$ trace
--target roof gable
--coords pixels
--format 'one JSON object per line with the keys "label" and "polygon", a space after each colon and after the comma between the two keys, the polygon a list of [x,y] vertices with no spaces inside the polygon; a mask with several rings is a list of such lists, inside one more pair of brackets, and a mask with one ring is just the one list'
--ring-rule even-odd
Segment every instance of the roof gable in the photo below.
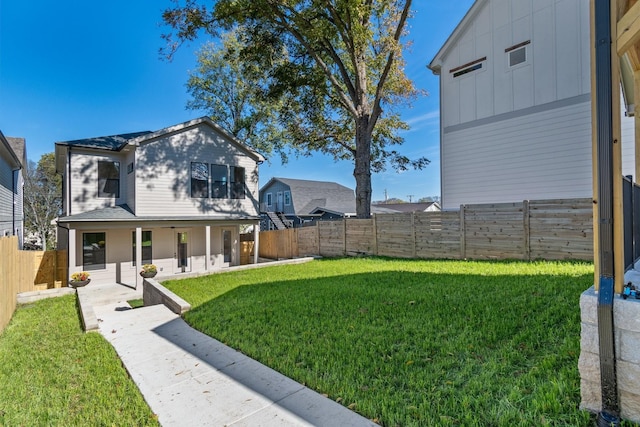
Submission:
{"label": "roof gable", "polygon": [[136,138],[129,140],[128,143],[132,145],[139,145],[151,143],[158,140],[163,137],[178,133],[183,132],[202,125],[207,126],[226,139],[228,142],[241,150],[258,162],[262,162],[266,159],[262,155],[245,144],[223,128],[211,120],[209,117],[204,116],[199,118],[161,129],[157,131],[146,133]]}
{"label": "roof gable", "polygon": [[479,13],[482,8],[482,6],[488,2],[488,0],[475,0],[474,4],[473,4],[440,49],[430,63],[429,62],[428,68],[432,70],[434,74],[439,75],[444,58],[455,44],[464,34],[471,25],[473,21]]}

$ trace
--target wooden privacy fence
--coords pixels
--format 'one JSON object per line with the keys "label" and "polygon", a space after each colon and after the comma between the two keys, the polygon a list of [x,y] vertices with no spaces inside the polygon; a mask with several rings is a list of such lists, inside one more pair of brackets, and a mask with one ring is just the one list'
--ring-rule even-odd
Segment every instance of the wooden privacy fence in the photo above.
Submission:
{"label": "wooden privacy fence", "polygon": [[10,320],[16,307],[16,297],[18,293],[57,287],[66,286],[67,282],[66,272],[67,260],[67,251],[26,251],[18,250],[18,240],[16,236],[0,238],[0,332],[4,329]]}
{"label": "wooden privacy fence", "polygon": [[337,256],[365,254],[409,258],[484,259],[546,259],[551,260],[566,259],[593,260],[593,211],[591,199],[561,199],[478,205],[463,205],[459,211],[385,214],[377,214],[371,219],[350,219],[334,221],[322,221],[311,227],[260,233],[260,255],[269,258],[282,258],[308,255]]}
{"label": "wooden privacy fence", "polygon": [[299,229],[291,229],[260,232],[259,237],[259,257],[273,259],[294,258],[299,256],[297,239]]}

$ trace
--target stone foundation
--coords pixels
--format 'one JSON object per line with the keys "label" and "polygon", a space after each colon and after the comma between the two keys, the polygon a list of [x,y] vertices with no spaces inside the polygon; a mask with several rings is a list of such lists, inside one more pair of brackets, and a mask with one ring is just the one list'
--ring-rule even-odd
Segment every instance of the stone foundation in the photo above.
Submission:
{"label": "stone foundation", "polygon": [[[617,295],[614,299],[614,315],[616,364],[618,385],[618,392],[622,418],[638,423],[640,422],[640,300],[632,299],[625,300]],[[593,286],[583,293],[580,298],[581,318],[581,352],[579,360],[579,368],[581,379],[581,408],[594,412],[599,412],[602,408],[600,376],[599,345],[597,322],[597,294]]]}

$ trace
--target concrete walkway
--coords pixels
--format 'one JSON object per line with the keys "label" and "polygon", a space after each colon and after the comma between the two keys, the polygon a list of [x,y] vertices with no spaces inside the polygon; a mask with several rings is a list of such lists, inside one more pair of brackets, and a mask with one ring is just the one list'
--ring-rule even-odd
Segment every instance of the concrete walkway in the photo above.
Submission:
{"label": "concrete walkway", "polygon": [[375,424],[352,411],[203,334],[191,328],[178,316],[162,305],[131,309],[127,300],[142,298],[142,289],[134,290],[118,284],[92,284],[77,290],[84,318],[94,315],[100,333],[112,344],[132,378],[163,426],[375,426]]}

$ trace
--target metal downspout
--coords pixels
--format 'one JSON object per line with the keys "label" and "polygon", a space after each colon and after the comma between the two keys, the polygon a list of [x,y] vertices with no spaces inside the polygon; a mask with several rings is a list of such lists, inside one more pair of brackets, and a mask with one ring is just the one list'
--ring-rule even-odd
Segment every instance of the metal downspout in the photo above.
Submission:
{"label": "metal downspout", "polygon": [[602,409],[598,416],[597,425],[602,426],[619,425],[619,406],[616,370],[613,311],[614,290],[613,217],[613,139],[612,70],[612,39],[611,16],[611,0],[594,0],[595,40],[595,67],[597,150],[598,192],[597,196],[599,224],[599,264],[600,268],[597,310],[602,402]]}

